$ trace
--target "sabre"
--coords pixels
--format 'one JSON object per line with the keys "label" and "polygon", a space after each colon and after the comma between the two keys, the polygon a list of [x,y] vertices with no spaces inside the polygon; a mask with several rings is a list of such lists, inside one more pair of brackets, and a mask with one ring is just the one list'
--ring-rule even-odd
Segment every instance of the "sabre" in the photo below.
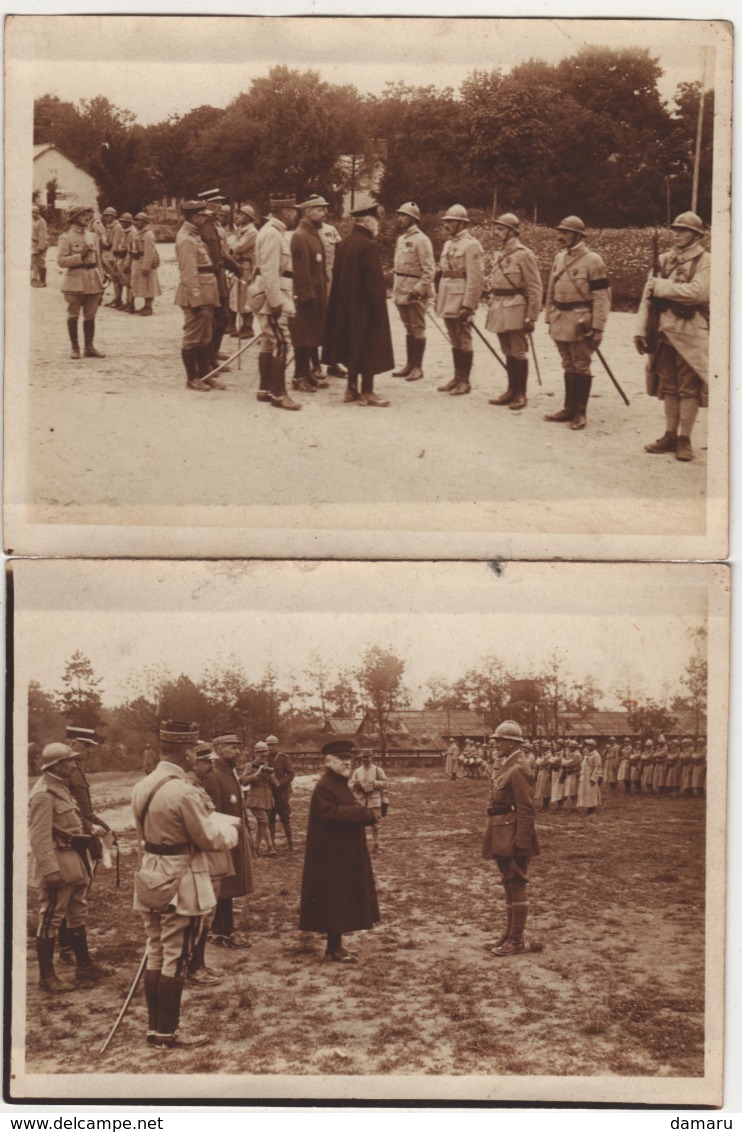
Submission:
{"label": "sabre", "polygon": [[438,322],[429,309],[426,308],[425,312],[428,317],[434,326],[438,329],[439,333],[443,336],[447,343],[450,341],[447,334]]}
{"label": "sabre", "polygon": [[470,321],[470,325],[488,349],[493,355],[502,367],[507,373],[507,365],[484,336],[472,318]]}
{"label": "sabre", "polygon": [[539,386],[542,386],[542,381],[535,346],[534,338],[532,333],[528,333],[528,338],[531,348]]}
{"label": "sabre", "polygon": [[123,1005],[115,1022],[108,1036],[99,1051],[99,1056],[103,1055],[107,1049],[119,1026],[125,1014],[136,991],[145,968],[147,955],[145,950],[136,974]]}
{"label": "sabre", "polygon": [[232,355],[223,361],[206,375],[200,379],[202,382],[214,376],[236,359],[245,351],[251,347],[258,339],[261,335],[256,335]]}
{"label": "sabre", "polygon": [[612,372],[601,351],[597,346],[595,352],[627,407],[631,404],[630,403],[622,388]]}

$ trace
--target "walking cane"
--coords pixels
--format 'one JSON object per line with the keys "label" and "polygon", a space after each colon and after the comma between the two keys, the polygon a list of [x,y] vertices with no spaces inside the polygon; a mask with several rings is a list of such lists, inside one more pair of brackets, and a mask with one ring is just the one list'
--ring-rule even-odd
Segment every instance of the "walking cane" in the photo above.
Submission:
{"label": "walking cane", "polygon": [[542,382],[536,350],[533,335],[533,333],[529,333],[527,336],[530,343],[531,349],[533,356],[539,386],[542,386]]}
{"label": "walking cane", "polygon": [[493,355],[502,367],[507,373],[507,365],[484,336],[472,318],[470,320],[470,324],[472,328],[488,349]]}
{"label": "walking cane", "polygon": [[245,351],[251,347],[258,339],[261,335],[256,335],[232,355],[223,361],[206,375],[200,379],[202,382],[214,376],[236,359]]}
{"label": "walking cane", "polygon": [[596,346],[595,352],[605,369],[607,373],[627,407],[631,404],[630,403],[625,393],[611,370],[600,349]]}
{"label": "walking cane", "polygon": [[126,998],[115,1022],[108,1036],[99,1051],[99,1057],[105,1053],[123,1018],[137,989],[145,968],[147,955],[146,950],[142,957],[140,964]]}

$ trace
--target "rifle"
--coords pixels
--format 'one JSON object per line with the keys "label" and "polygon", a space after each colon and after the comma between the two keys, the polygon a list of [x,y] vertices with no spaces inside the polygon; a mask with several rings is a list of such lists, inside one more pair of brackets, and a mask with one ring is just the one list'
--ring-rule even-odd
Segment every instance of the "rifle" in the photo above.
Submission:
{"label": "rifle", "polygon": [[[647,343],[647,352],[653,354],[657,350],[659,342],[659,312],[658,305],[653,296],[650,296],[645,338]],[[656,225],[652,237],[652,277],[657,277],[660,273],[658,230]]]}

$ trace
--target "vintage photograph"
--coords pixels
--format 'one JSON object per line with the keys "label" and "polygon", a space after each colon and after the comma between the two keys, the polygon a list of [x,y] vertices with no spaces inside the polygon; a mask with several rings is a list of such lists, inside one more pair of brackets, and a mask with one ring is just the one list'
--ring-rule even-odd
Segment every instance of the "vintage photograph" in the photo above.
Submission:
{"label": "vintage photograph", "polygon": [[711,559],[727,554],[732,24],[719,20],[330,17],[28,16],[9,16],[5,36],[7,265],[6,546],[10,553],[179,557]]}
{"label": "vintage photograph", "polygon": [[11,564],[14,642],[12,934],[11,1099],[28,1099],[346,1099],[721,1105],[722,1100],[729,613],[729,569],[722,565],[477,563],[20,561]]}

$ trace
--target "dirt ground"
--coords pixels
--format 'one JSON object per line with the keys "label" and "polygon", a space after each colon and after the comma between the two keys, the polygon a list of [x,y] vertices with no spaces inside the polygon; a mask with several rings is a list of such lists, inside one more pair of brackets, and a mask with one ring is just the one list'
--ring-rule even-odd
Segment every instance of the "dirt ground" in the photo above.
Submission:
{"label": "dirt ground", "polygon": [[[114,888],[114,872],[99,871],[90,897],[90,939],[98,957],[117,966],[116,977],[99,987],[50,999],[39,992],[32,942],[27,953],[27,1073],[124,1073],[536,1075],[691,1077],[704,1073],[704,887],[705,801],[608,794],[596,817],[558,813],[540,814],[536,824],[542,855],[532,862],[526,956],[495,960],[483,948],[501,928],[504,902],[494,863],[480,859],[488,786],[486,779],[449,782],[438,768],[393,774],[390,812],[382,827],[382,849],[374,859],[382,921],[375,930],[345,939],[361,956],[357,967],[324,963],[321,938],[297,931],[303,840],[313,776],[298,777],[293,797],[299,850],[290,856],[279,836],[279,858],[257,860],[255,895],[236,904],[238,929],[250,931],[253,948],[232,953],[209,947],[206,959],[226,972],[221,986],[185,992],[181,1020],[184,1031],[209,1033],[213,1044],[193,1051],[153,1051],[145,1045],[146,1013],[141,988],[105,1056],[96,1054],[116,1016],[142,955],[143,939],[138,917],[131,913],[133,834],[128,800],[135,774],[92,776],[96,804],[121,832],[122,884]],[[72,969],[59,966],[62,977],[69,982]]]}
{"label": "dirt ground", "polygon": [[[573,531],[639,533],[649,529],[644,500],[661,500],[649,527],[655,533],[694,534],[703,532],[706,473],[706,414],[701,412],[694,437],[696,461],[682,466],[671,456],[648,456],[642,446],[663,432],[662,406],[644,392],[643,362],[632,348],[633,314],[613,313],[604,342],[604,353],[632,403],[627,410],[597,361],[587,430],[579,434],[542,418],[562,405],[563,384],[557,354],[541,319],[535,337],[544,387],[539,387],[531,364],[528,408],[520,414],[487,403],[505,387],[503,370],[477,339],[470,397],[452,399],[435,389],[451,376],[450,348],[439,332],[429,324],[424,380],[411,384],[386,374],[376,378],[377,390],[393,402],[389,410],[343,405],[344,382],[332,378],[330,389],[300,396],[302,412],[282,413],[256,401],[257,364],[254,346],[227,377],[228,391],[200,394],[186,390],[180,354],[181,313],[173,302],[176,274],[173,245],[160,245],[162,296],[155,303],[155,318],[142,319],[102,307],[97,322],[96,346],[107,354],[105,360],[69,361],[64,308],[52,249],[49,258],[49,287],[31,293],[29,499],[48,522],[110,522],[112,508],[133,507],[128,521],[145,521],[169,508],[209,506],[262,508],[258,523],[273,524],[268,511],[276,505],[300,505],[307,526],[314,515],[333,507],[332,524],[353,526],[353,506],[373,503],[379,511],[364,522],[386,528],[410,523],[397,514],[396,505],[415,503],[421,529],[435,521],[434,508],[442,503],[463,507],[472,529],[564,531],[564,514],[550,515],[555,502],[572,501],[569,522]],[[403,357],[405,335],[391,302],[390,317],[397,360]],[[511,503],[515,511],[497,513]]]}

